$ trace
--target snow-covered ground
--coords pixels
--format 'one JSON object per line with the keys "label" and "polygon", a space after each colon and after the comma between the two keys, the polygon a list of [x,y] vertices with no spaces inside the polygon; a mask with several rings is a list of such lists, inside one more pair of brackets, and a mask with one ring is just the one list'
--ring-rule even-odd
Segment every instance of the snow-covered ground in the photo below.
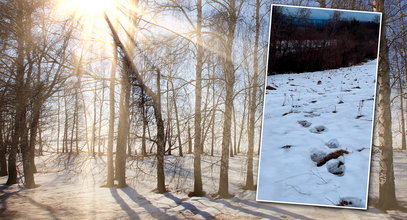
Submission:
{"label": "snow-covered ground", "polygon": [[[341,210],[329,208],[255,202],[255,191],[245,191],[241,189],[244,183],[245,171],[245,156],[237,156],[230,159],[230,191],[236,195],[232,199],[215,199],[210,195],[216,192],[218,182],[219,162],[219,157],[203,157],[203,172],[204,190],[208,192],[208,196],[188,198],[186,192],[192,190],[193,169],[192,156],[187,154],[184,158],[166,156],[166,174],[172,173],[175,169],[182,170],[182,175],[174,174],[173,177],[167,176],[167,185],[171,192],[164,194],[158,194],[153,191],[155,187],[155,165],[152,158],[141,160],[128,160],[128,178],[129,187],[122,189],[100,187],[104,182],[106,171],[105,157],[73,156],[52,154],[37,158],[38,168],[40,172],[35,175],[37,183],[42,186],[34,189],[24,189],[16,185],[8,187],[0,184],[0,219],[172,219],[308,219],[350,219],[407,219],[407,214],[399,211],[392,211],[385,213],[370,206],[367,211],[345,209]],[[395,163],[397,198],[407,204],[407,176],[405,172],[407,168],[407,152],[395,152]],[[379,169],[377,156],[373,156],[372,170],[369,197],[375,199],[378,195],[378,173]],[[0,183],[4,184],[7,178],[0,176]]]}
{"label": "snow-covered ground", "polygon": [[[39,173],[35,174],[36,183],[41,186],[34,189],[23,189],[21,185],[5,186],[7,177],[0,177],[0,219],[152,219],[276,219],[347,219],[351,220],[358,219],[407,219],[407,213],[399,211],[390,211],[386,213],[372,207],[370,203],[378,198],[378,179],[379,173],[378,155],[373,153],[369,195],[369,206],[367,211],[348,209],[337,209],[321,207],[256,202],[256,192],[243,190],[246,173],[246,156],[240,155],[230,158],[229,184],[230,190],[236,196],[230,199],[217,199],[213,195],[218,190],[220,157],[203,156],[202,162],[203,182],[207,196],[188,198],[187,193],[193,189],[193,156],[188,154],[184,157],[166,156],[166,184],[170,192],[163,194],[158,194],[153,191],[156,186],[156,164],[153,157],[143,159],[137,158],[129,158],[127,165],[127,180],[129,187],[121,189],[100,187],[105,183],[106,171],[106,156],[94,157],[83,155],[70,155],[45,154],[47,155],[35,158]],[[394,155],[394,161],[396,185],[396,196],[402,206],[407,207],[407,159],[407,152],[396,151]],[[258,170],[256,158],[254,170]]]}
{"label": "snow-covered ground", "polygon": [[[276,89],[266,91],[265,102],[263,136],[261,152],[259,184],[257,199],[261,201],[273,201],[278,202],[311,204],[329,206],[336,206],[340,204],[352,208],[367,208],[366,204],[371,143],[372,122],[377,61],[373,60],[357,66],[309,73],[273,75],[268,77],[268,85]],[[328,161],[320,162],[325,158],[329,157],[333,158]]]}

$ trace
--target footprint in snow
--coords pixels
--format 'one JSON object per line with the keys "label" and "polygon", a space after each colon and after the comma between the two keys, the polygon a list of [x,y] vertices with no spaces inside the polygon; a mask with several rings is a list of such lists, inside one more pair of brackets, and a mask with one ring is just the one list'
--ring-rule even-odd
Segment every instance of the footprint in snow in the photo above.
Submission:
{"label": "footprint in snow", "polygon": [[306,117],[307,117],[311,118],[320,116],[320,114],[318,113],[310,113],[303,116]]}
{"label": "footprint in snow", "polygon": [[339,148],[340,146],[339,141],[335,138],[333,139],[332,139],[325,143],[326,146],[330,148]]}
{"label": "footprint in snow", "polygon": [[323,160],[323,159],[327,154],[326,152],[316,148],[312,148],[314,149],[311,149],[310,159],[315,162],[317,163],[322,160]]}
{"label": "footprint in snow", "polygon": [[300,121],[296,121],[303,127],[309,127],[313,124],[312,123],[307,121],[308,120],[298,120]]}
{"label": "footprint in snow", "polygon": [[343,156],[339,157],[339,158],[328,161],[326,165],[328,172],[329,172],[335,175],[339,176],[343,176],[345,173],[345,167],[346,169]]}
{"label": "footprint in snow", "polygon": [[328,130],[327,129],[325,126],[321,125],[318,126],[316,126],[310,129],[310,132],[314,133],[319,134]]}

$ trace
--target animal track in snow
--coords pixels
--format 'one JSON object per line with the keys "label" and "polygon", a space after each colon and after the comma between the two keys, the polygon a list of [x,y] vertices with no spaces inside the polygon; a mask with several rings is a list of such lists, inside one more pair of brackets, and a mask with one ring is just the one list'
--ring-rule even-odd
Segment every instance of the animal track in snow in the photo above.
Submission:
{"label": "animal track in snow", "polygon": [[328,130],[327,129],[325,126],[321,125],[317,126],[314,126],[316,127],[310,129],[310,132],[314,133],[319,134]]}
{"label": "animal track in snow", "polygon": [[339,176],[343,176],[345,173],[345,168],[344,157],[342,156],[337,159],[335,159],[328,161],[326,165],[328,172],[329,172],[333,174]]}
{"label": "animal track in snow", "polygon": [[313,124],[312,123],[305,120],[299,120],[298,123],[304,127],[309,127]]}
{"label": "animal track in snow", "polygon": [[332,139],[325,143],[326,146],[330,148],[339,148],[340,146],[339,141],[335,138],[333,139]]}

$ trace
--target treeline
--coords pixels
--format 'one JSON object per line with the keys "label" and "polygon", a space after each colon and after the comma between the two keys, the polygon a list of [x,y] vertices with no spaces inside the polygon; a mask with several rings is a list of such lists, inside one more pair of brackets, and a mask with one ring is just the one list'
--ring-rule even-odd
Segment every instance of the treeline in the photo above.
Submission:
{"label": "treeline", "polygon": [[377,57],[377,52],[379,32],[379,21],[359,21],[353,18],[349,19],[343,17],[342,12],[334,12],[329,19],[320,19],[310,18],[311,12],[309,8],[303,8],[299,9],[297,14],[288,12],[283,8],[278,6],[273,7],[271,32],[270,39],[270,53],[269,74],[296,72],[305,72],[316,71],[339,68],[358,64]]}

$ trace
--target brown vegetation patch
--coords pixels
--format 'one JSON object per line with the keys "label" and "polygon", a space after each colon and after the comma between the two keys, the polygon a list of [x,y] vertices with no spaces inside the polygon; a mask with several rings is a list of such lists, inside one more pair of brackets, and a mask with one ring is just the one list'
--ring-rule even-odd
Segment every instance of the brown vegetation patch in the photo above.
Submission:
{"label": "brown vegetation patch", "polygon": [[274,87],[270,86],[266,86],[266,89],[269,90],[278,90]]}
{"label": "brown vegetation patch", "polygon": [[336,206],[346,206],[353,205],[352,201],[349,201],[341,200],[339,204]]}
{"label": "brown vegetation patch", "polygon": [[327,162],[332,159],[335,159],[345,154],[349,154],[349,152],[345,150],[338,150],[336,151],[331,153],[327,155],[318,162],[317,165],[318,167],[322,166]]}
{"label": "brown vegetation patch", "polygon": [[280,148],[287,149],[288,149],[294,146],[291,145],[285,145]]}

